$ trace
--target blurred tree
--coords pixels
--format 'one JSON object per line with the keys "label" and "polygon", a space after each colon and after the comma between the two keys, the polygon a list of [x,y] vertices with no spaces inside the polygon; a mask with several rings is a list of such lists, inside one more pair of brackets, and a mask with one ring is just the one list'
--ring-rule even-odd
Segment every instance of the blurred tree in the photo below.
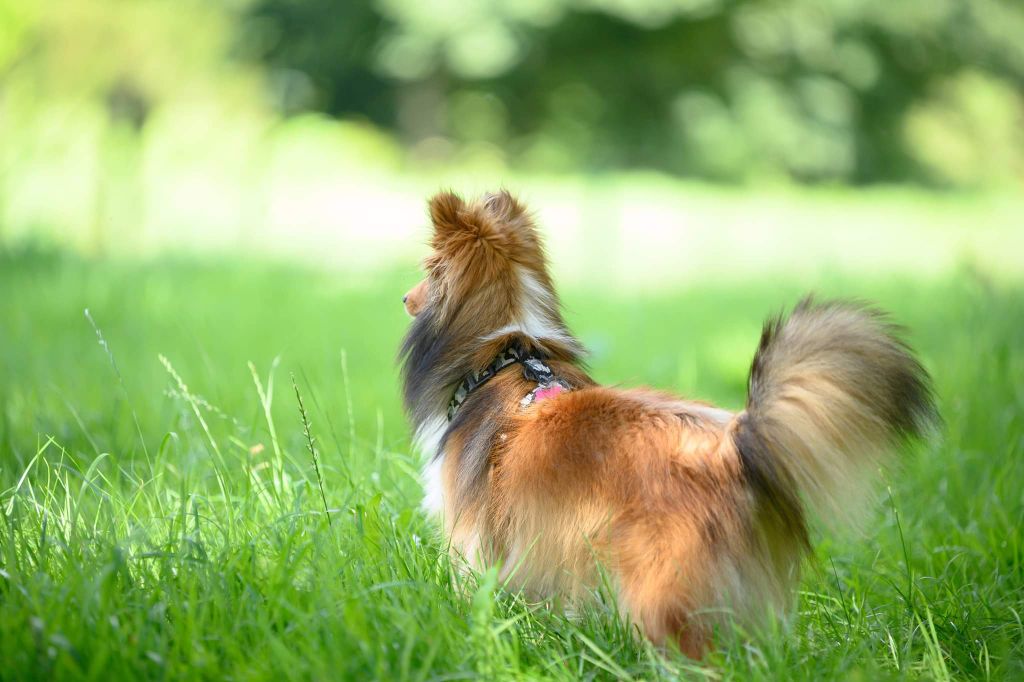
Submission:
{"label": "blurred tree", "polygon": [[[166,129],[168,115],[193,120],[182,109],[204,103],[225,120],[266,120],[267,101],[283,115],[309,110],[368,122],[395,133],[416,159],[456,161],[479,157],[547,171],[644,167],[734,183],[779,176],[806,182],[875,182],[912,180],[959,187],[1020,180],[1024,161],[1024,3],[1016,0],[584,0],[55,0],[0,0],[0,134],[9,131],[0,151],[0,177],[12,159],[51,154],[59,137],[69,146],[107,126],[119,127],[118,146],[145,132],[154,118]],[[82,125],[57,124],[72,114]]]}
{"label": "blurred tree", "polygon": [[[236,13],[232,2],[145,0],[0,0],[0,223],[53,228],[90,222],[80,238],[82,247],[99,251],[117,234],[143,239],[144,195],[172,183],[165,181],[183,168],[203,170],[213,165],[212,157],[226,160],[217,170],[224,176],[223,166],[245,168],[244,152],[251,154],[258,133],[247,134],[240,145],[233,142],[239,131],[258,130],[273,120],[274,112],[266,106],[261,67],[232,61]],[[161,140],[173,138],[175,149],[166,155]],[[192,142],[209,132],[199,145]]]}
{"label": "blurred tree", "polygon": [[[357,116],[398,131],[405,141],[432,151],[486,144],[527,166],[608,168],[641,166],[732,181],[778,174],[804,181],[885,181],[911,179],[962,184],[962,174],[935,171],[942,139],[964,117],[946,116],[944,125],[908,124],[909,117],[928,118],[930,108],[949,109],[950,96],[941,96],[969,73],[979,73],[1000,93],[995,120],[1021,122],[1024,79],[1024,4],[1014,0],[764,0],[432,0],[252,0],[241,33],[245,53],[271,65],[281,108],[312,108],[339,116]],[[1024,149],[1015,135],[1011,154],[1024,159]],[[956,135],[973,145],[978,135],[959,129]],[[972,117],[967,127],[985,125]],[[1016,161],[999,167],[1020,169]]]}
{"label": "blurred tree", "polygon": [[266,60],[278,68],[272,73],[271,82],[277,105],[288,113],[300,109],[317,109],[336,115],[364,115],[376,121],[389,121],[393,115],[394,84],[373,68],[373,58],[379,41],[391,29],[386,20],[373,6],[364,0],[340,2],[333,0],[254,0],[249,7],[238,44],[242,55]]}

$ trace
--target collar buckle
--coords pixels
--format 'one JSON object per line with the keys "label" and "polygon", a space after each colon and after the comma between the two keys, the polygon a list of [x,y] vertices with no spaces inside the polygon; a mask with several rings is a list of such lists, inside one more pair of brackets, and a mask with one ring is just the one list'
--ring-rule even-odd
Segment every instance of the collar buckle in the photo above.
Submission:
{"label": "collar buckle", "polygon": [[528,353],[513,345],[502,351],[485,369],[467,374],[456,389],[449,403],[447,411],[447,420],[451,422],[463,404],[473,392],[511,364],[521,363],[523,367],[523,377],[529,381],[537,383],[538,387],[526,395],[519,404],[523,407],[566,390],[571,390],[571,386],[566,382],[557,378],[541,357]]}

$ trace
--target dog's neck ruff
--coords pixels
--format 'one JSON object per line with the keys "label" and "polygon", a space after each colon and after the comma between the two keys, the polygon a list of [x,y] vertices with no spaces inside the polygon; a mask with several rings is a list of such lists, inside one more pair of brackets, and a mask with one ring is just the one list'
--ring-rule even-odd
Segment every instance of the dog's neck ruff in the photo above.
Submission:
{"label": "dog's neck ruff", "polygon": [[471,372],[464,377],[449,402],[447,413],[447,418],[450,423],[458,411],[472,393],[495,376],[502,370],[514,364],[522,364],[524,379],[538,383],[537,387],[523,398],[519,405],[525,407],[535,402],[549,398],[571,388],[567,383],[555,377],[552,371],[539,355],[532,354],[514,345],[508,347],[496,356],[494,360],[483,370]]}

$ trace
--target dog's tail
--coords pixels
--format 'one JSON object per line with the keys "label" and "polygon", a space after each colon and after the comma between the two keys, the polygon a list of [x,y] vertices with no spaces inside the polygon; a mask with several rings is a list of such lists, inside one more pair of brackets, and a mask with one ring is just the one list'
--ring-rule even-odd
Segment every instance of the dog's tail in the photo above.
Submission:
{"label": "dog's tail", "polygon": [[852,510],[871,488],[870,479],[886,456],[905,440],[922,436],[938,421],[929,375],[882,313],[861,305],[835,302],[815,303],[809,298],[802,301],[787,318],[780,316],[766,322],[750,371],[748,404],[732,423],[731,434],[760,524],[809,547],[804,502],[828,520]]}

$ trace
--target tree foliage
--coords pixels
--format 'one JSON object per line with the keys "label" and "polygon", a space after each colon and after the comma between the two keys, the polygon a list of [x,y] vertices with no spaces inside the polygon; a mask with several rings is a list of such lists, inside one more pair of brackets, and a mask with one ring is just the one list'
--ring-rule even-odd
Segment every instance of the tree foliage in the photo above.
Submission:
{"label": "tree foliage", "polygon": [[24,147],[43,139],[34,131],[65,104],[80,130],[126,123],[140,130],[164,112],[203,105],[221,112],[223,118],[270,120],[310,111],[365,121],[394,134],[416,160],[456,162],[477,156],[532,172],[651,168],[691,177],[741,183],[779,177],[803,182],[921,182],[964,187],[1018,182],[1024,177],[1024,5],[1019,0],[0,0],[0,132],[8,138],[6,157],[28,158]]}
{"label": "tree foliage", "polygon": [[411,145],[438,138],[460,145],[490,145],[514,162],[547,168],[653,167],[677,173],[732,181],[781,174],[804,181],[884,181],[912,179],[970,184],[979,176],[956,170],[957,163],[989,169],[981,175],[1021,175],[1024,66],[1024,6],[1013,0],[823,0],[529,0],[509,3],[492,0],[375,0],[339,3],[328,0],[257,0],[247,9],[242,39],[248,53],[276,69],[280,104],[286,108],[312,108],[340,116],[359,116],[396,131]]}

